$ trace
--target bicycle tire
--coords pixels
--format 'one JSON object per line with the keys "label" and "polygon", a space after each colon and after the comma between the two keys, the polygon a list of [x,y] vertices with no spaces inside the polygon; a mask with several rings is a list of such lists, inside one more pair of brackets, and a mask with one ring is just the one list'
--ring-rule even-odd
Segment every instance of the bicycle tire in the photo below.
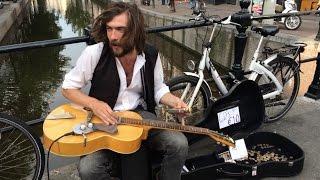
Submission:
{"label": "bicycle tire", "polygon": [[[205,115],[207,111],[207,107],[209,107],[211,100],[210,101],[211,95],[211,91],[205,83],[202,83],[200,87],[199,91],[191,108],[191,112],[196,115],[198,116],[191,116],[188,118],[186,118],[186,124],[192,125],[196,125],[203,121],[205,119],[204,115]],[[187,83],[191,83],[191,87],[194,88],[196,85],[199,79],[198,77],[190,76],[186,75],[182,75],[182,76],[175,77],[171,79],[167,83],[170,89],[171,93],[179,97],[181,97],[182,92],[180,91],[186,87]],[[186,96],[185,100],[183,101],[187,103],[189,102],[193,92],[193,88]]]}
{"label": "bicycle tire", "polygon": [[[275,60],[271,61],[268,65],[272,68],[272,72],[277,78],[282,85],[283,86],[283,90],[281,94],[272,99],[264,99],[267,118],[266,118],[265,122],[274,122],[279,120],[288,113],[294,103],[299,91],[300,83],[299,65],[291,58],[287,57],[278,56]],[[263,94],[267,93],[274,90],[275,84],[270,81],[266,83],[261,78],[257,78],[256,81],[261,89]],[[283,75],[288,75],[288,78],[286,79],[283,78]]]}
{"label": "bicycle tire", "polygon": [[12,117],[4,114],[0,114],[0,179],[29,179],[38,180],[42,178],[44,170],[45,164],[45,155],[43,147],[41,142],[38,136],[32,131],[30,127],[23,122]]}

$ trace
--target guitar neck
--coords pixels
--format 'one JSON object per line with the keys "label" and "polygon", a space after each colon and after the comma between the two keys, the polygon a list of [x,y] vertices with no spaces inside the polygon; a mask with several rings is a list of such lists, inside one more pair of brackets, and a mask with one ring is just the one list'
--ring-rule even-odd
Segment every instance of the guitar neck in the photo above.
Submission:
{"label": "guitar neck", "polygon": [[181,125],[177,123],[167,122],[155,120],[149,120],[143,119],[145,120],[140,120],[128,118],[123,118],[119,117],[119,123],[122,124],[135,125],[140,126],[149,127],[157,129],[165,129],[174,130],[178,131],[191,133],[196,134],[200,134],[214,136],[217,138],[226,138],[226,137],[214,131],[204,128],[197,127],[184,125]]}

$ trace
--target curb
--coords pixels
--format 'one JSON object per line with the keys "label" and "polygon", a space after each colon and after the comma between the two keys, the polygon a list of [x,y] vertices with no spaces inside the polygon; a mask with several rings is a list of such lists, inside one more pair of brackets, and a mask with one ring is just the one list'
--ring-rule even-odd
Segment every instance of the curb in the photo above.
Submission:
{"label": "curb", "polygon": [[11,3],[6,3],[4,6],[1,10],[3,12],[0,12],[1,17],[0,20],[0,43],[6,35],[9,30],[16,20],[20,14],[21,10],[26,7],[27,3],[28,5],[29,0],[21,0],[16,3],[10,2]]}

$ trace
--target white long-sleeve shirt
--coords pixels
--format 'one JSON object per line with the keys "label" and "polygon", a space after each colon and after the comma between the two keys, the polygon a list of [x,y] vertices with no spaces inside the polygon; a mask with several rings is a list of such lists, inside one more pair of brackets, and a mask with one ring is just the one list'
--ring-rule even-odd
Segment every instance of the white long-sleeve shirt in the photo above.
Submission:
{"label": "white long-sleeve shirt", "polygon": [[[135,64],[133,73],[132,80],[129,86],[127,88],[126,75],[124,69],[121,64],[117,57],[115,59],[120,81],[120,87],[118,97],[115,106],[113,110],[130,110],[134,109],[141,103],[142,97],[142,86],[140,73],[140,69],[142,68],[146,61],[144,53],[142,55],[138,55]],[[98,63],[103,47],[103,43],[99,43],[86,47],[86,48],[78,59],[75,67],[68,73],[65,76],[62,86],[63,89],[80,89],[88,84],[92,79],[95,68]],[[158,105],[160,100],[163,95],[169,92],[169,88],[164,82],[163,72],[161,60],[158,54],[154,72],[154,89],[155,101]]]}

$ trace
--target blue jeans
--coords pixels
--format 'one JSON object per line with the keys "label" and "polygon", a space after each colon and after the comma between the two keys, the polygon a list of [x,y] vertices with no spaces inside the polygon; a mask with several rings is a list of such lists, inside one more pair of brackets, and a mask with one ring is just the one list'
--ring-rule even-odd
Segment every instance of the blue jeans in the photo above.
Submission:
{"label": "blue jeans", "polygon": [[[161,167],[159,173],[157,174],[158,180],[180,180],[181,171],[187,157],[188,153],[188,142],[186,138],[183,133],[174,131],[162,130],[151,130],[146,141],[147,147],[153,151],[157,152],[163,157],[161,163]],[[79,174],[82,180],[117,180],[119,176],[119,172],[121,171],[121,167],[119,164],[119,160],[121,155],[111,151],[107,150],[100,150],[91,154],[81,157],[78,167]],[[137,112],[145,119],[154,119],[155,115],[151,113],[144,111]],[[135,153],[129,156],[134,159]],[[140,166],[137,163],[136,166]]]}

